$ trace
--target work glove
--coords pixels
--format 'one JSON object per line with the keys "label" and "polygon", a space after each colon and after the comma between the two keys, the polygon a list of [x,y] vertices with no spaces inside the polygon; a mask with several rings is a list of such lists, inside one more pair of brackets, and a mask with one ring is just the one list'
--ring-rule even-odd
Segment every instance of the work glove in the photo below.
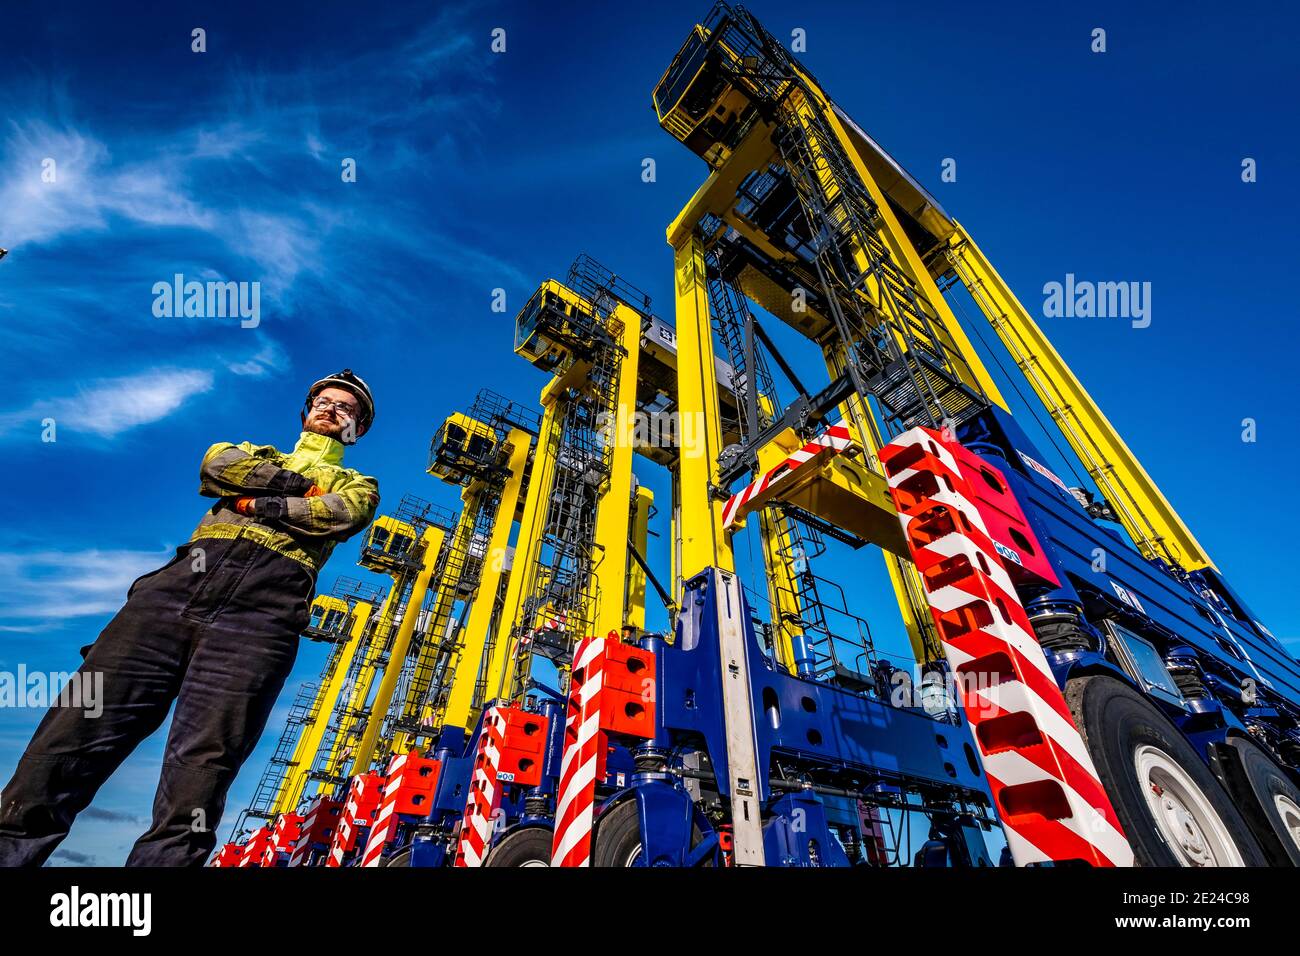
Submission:
{"label": "work glove", "polygon": [[259,520],[275,520],[283,517],[287,511],[287,506],[285,498],[281,496],[265,496],[261,497],[242,497],[235,500],[234,509],[240,514]]}

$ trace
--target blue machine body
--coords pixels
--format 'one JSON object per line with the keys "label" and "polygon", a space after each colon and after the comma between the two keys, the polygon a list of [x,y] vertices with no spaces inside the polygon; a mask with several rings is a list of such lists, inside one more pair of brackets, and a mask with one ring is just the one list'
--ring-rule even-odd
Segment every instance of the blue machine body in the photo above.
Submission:
{"label": "blue machine body", "polygon": [[[1190,574],[1144,557],[1115,529],[1090,516],[1073,493],[1044,474],[1043,456],[1008,414],[992,408],[960,430],[958,437],[971,449],[998,462],[1061,582],[1062,588],[1031,596],[1024,602],[1032,618],[1036,608],[1062,603],[1077,605],[1088,622],[1097,627],[1101,645],[1093,649],[1048,655],[1059,685],[1078,674],[1106,671],[1144,690],[1117,662],[1104,622],[1114,622],[1184,660],[1194,660],[1209,694],[1177,702],[1165,697],[1150,698],[1207,754],[1209,745],[1234,732],[1246,732],[1243,717],[1271,722],[1282,735],[1292,734],[1300,714],[1300,663],[1277,641],[1215,570],[1208,569]],[[1258,690],[1258,707],[1224,707],[1226,701],[1241,702],[1243,690]]]}

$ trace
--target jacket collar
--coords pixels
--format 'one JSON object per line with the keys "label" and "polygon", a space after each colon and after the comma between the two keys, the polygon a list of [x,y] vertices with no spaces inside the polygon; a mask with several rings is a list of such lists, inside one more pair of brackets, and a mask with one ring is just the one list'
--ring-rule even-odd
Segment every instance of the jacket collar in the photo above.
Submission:
{"label": "jacket collar", "polygon": [[303,431],[294,447],[290,457],[311,465],[342,465],[345,446],[335,439],[312,432]]}

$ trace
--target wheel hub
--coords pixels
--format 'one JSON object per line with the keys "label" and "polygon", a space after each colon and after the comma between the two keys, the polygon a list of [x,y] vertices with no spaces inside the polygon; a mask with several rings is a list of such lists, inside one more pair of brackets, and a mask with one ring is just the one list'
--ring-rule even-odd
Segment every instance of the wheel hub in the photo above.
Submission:
{"label": "wheel hub", "polygon": [[1300,805],[1284,794],[1276,794],[1274,797],[1275,805],[1281,818],[1285,831],[1296,845],[1300,848]]}
{"label": "wheel hub", "polygon": [[[1160,834],[1181,865],[1191,867],[1220,866],[1244,866],[1244,861],[1226,826],[1201,789],[1177,761],[1157,747],[1147,744],[1138,748],[1134,755],[1135,766],[1153,819]],[[1300,807],[1297,807],[1296,824],[1300,828]]]}

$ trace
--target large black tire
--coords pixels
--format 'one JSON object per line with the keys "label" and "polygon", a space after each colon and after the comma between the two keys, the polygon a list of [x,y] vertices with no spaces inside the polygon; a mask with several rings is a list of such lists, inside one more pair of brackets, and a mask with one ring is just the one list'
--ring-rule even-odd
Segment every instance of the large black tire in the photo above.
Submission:
{"label": "large black tire", "polygon": [[1182,734],[1139,693],[1120,681],[1106,676],[1088,676],[1068,681],[1064,696],[1134,852],[1136,865],[1150,867],[1203,866],[1264,866],[1268,863],[1248,825],[1210,769]]}
{"label": "large black tire", "polygon": [[483,864],[486,867],[549,867],[552,853],[553,834],[549,829],[531,826],[507,834],[492,848]]}
{"label": "large black tire", "polygon": [[[592,835],[593,850],[592,861],[594,866],[620,868],[645,865],[644,861],[640,860],[642,844],[639,815],[636,799],[628,799],[597,818]],[[692,844],[696,846],[703,837],[698,825],[692,825]],[[713,866],[708,859],[701,866]]]}
{"label": "large black tire", "polygon": [[1261,846],[1274,866],[1300,866],[1300,791],[1262,748],[1245,738],[1232,738],[1227,741],[1236,757],[1232,778],[1237,784],[1234,790]]}
{"label": "large black tire", "polygon": [[628,867],[636,865],[642,846],[639,816],[636,800],[626,800],[600,816],[593,831],[593,865],[597,867]]}
{"label": "large black tire", "polygon": [[413,849],[410,845],[390,856],[382,858],[379,865],[382,867],[410,867]]}

